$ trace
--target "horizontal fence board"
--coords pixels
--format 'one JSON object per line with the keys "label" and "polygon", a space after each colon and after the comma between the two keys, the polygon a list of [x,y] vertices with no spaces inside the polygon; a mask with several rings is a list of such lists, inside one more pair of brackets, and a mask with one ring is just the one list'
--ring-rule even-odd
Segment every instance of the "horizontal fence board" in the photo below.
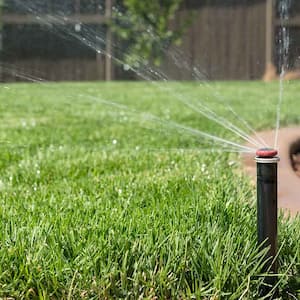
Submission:
{"label": "horizontal fence board", "polygon": [[32,79],[51,81],[85,81],[104,80],[104,72],[101,70],[104,69],[104,65],[99,65],[95,63],[95,60],[91,59],[82,59],[78,60],[74,59],[68,59],[52,61],[53,60],[30,59],[25,60],[20,60],[8,62],[2,66],[2,81],[6,82],[17,81],[32,81]]}
{"label": "horizontal fence board", "polygon": [[81,24],[79,23],[88,24],[103,24],[107,23],[108,19],[104,16],[99,14],[92,14],[88,15],[80,14],[62,17],[55,17],[55,18],[51,15],[36,15],[38,16],[32,15],[10,14],[5,14],[1,16],[1,21],[6,24],[16,24],[20,25],[25,24],[45,24],[43,23],[50,24]]}

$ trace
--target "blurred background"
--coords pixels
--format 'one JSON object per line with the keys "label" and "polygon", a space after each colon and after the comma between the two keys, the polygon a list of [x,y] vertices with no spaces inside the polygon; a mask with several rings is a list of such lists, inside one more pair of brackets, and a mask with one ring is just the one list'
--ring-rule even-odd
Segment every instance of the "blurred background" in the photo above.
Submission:
{"label": "blurred background", "polygon": [[[51,81],[139,80],[138,72],[132,72],[132,66],[138,67],[149,64],[154,65],[172,80],[192,80],[196,65],[201,72],[198,77],[210,80],[249,80],[262,78],[268,63],[272,63],[279,73],[282,35],[282,25],[287,29],[289,38],[287,65],[288,69],[293,70],[300,68],[300,1],[264,0],[154,0],[150,1],[130,0],[0,0],[0,82],[26,81],[24,74]],[[181,69],[180,64],[186,64]]]}

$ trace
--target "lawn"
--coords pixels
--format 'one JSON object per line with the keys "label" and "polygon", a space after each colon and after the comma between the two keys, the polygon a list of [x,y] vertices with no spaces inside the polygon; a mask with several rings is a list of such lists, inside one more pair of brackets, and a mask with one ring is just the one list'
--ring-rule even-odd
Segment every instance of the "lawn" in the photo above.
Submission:
{"label": "lawn", "polygon": [[[107,299],[116,298],[141,299],[259,299],[258,293],[262,280],[263,252],[258,252],[256,244],[256,209],[255,188],[242,172],[238,153],[214,151],[225,145],[210,143],[200,134],[186,128],[192,128],[240,143],[243,139],[193,110],[192,106],[207,105],[226,120],[237,123],[241,117],[257,130],[275,126],[278,85],[255,82],[221,82],[203,86],[196,83],[166,83],[121,82],[117,83],[74,83],[0,84],[0,217],[0,298],[31,299]],[[300,217],[289,219],[281,217],[279,232],[280,295],[285,299],[295,299],[300,296]],[[300,124],[300,108],[297,102],[300,83],[289,83],[285,90],[281,118],[282,125]],[[229,106],[235,110],[236,115],[229,114]]]}

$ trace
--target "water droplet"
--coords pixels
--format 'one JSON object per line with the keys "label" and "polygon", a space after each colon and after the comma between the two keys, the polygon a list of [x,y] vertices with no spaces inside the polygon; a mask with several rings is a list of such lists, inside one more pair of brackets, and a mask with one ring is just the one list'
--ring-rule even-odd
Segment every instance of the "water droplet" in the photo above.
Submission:
{"label": "water droplet", "polygon": [[128,64],[124,64],[123,67],[123,68],[125,71],[129,71],[131,68]]}
{"label": "water droplet", "polygon": [[2,190],[5,186],[3,181],[1,179],[0,181],[0,190]]}
{"label": "water droplet", "polygon": [[75,24],[75,30],[76,32],[80,32],[81,30],[81,24]]}
{"label": "water droplet", "polygon": [[229,161],[228,165],[231,167],[231,166],[235,165],[235,161]]}

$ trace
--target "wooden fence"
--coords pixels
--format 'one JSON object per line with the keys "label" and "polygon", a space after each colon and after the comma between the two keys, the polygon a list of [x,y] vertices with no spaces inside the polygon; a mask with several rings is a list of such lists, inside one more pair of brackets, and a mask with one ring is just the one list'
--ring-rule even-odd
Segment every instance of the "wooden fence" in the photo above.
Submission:
{"label": "wooden fence", "polygon": [[[6,49],[5,34],[6,28],[22,28],[22,26],[36,26],[43,25],[49,16],[47,12],[37,17],[26,12],[23,12],[23,6],[20,12],[15,10],[21,6],[13,7],[0,16],[3,27],[3,52],[1,60],[5,63],[5,67],[0,68],[0,81],[17,81],[22,80],[22,76],[17,76],[23,74],[29,74],[34,77],[40,77],[46,80],[60,81],[65,80],[112,80],[114,75],[114,68],[112,65],[111,53],[112,49],[112,33],[110,28],[105,25],[110,21],[112,14],[112,0],[104,0],[105,11],[99,10],[96,1],[90,1],[92,8],[84,13],[85,4],[80,0],[69,0],[67,4],[72,8],[72,13],[67,15],[63,22],[64,26],[75,26],[79,24],[85,24],[97,26],[102,26],[106,32],[104,37],[105,41],[105,47],[104,51],[110,55],[105,55],[95,52],[92,58],[90,54],[85,57],[81,55],[66,57],[47,58],[44,54],[42,57],[35,57],[19,54],[23,46],[16,43],[18,49]],[[60,0],[57,5],[52,1],[45,2],[46,8],[52,10],[59,8],[57,13],[60,13],[61,5]],[[62,22],[52,18],[50,23],[56,25],[55,22]],[[18,39],[18,37],[8,38],[9,40]],[[25,43],[30,43],[30,37]],[[48,45],[44,44],[46,51]],[[33,35],[36,30],[32,30]],[[61,41],[65,40],[62,37]]]}
{"label": "wooden fence", "polygon": [[[252,79],[261,77],[265,67],[265,36],[266,28],[265,23],[266,7],[264,1],[254,1],[252,5],[236,4],[228,6],[220,5],[211,6],[207,5],[194,10],[193,20],[193,24],[185,36],[183,41],[182,50],[185,58],[190,65],[191,69],[195,66],[209,79]],[[169,58],[165,68],[178,79],[192,79],[192,72],[178,68],[174,68],[174,62]],[[185,18],[190,11],[186,10],[179,14],[177,22]]]}
{"label": "wooden fence", "polygon": [[[180,23],[188,16],[193,18],[192,24],[184,36],[180,49],[175,51],[171,49],[164,59],[161,69],[170,79],[179,80],[191,80],[198,71],[202,73],[201,77],[215,80],[238,80],[257,79],[262,77],[267,62],[274,61],[275,47],[275,37],[278,20],[275,10],[275,0],[245,0],[239,1],[235,0],[225,1],[217,0],[209,1],[210,4],[192,0],[186,0],[186,4],[178,14],[173,26]],[[50,59],[25,58],[20,55],[16,57],[10,57],[8,62],[27,73],[33,75],[42,74],[47,80],[97,80],[126,79],[131,78],[118,67],[113,66],[110,56],[95,53],[92,57],[58,58],[54,61]],[[106,0],[106,14],[100,17],[84,15],[78,16],[89,23],[91,16],[97,24],[101,24],[111,17],[111,10],[112,0]],[[296,14],[285,24],[292,27],[295,32],[300,28],[300,19]],[[110,31],[106,34],[106,49],[107,53],[113,53],[112,40],[112,35]],[[20,18],[11,15],[4,18],[5,23],[16,24],[20,22]],[[14,76],[7,74],[2,74],[2,81],[14,80]],[[298,50],[294,48],[291,52],[299,56]],[[30,16],[22,16],[29,22]],[[72,24],[76,22],[75,17]],[[72,16],[68,19],[72,21]]]}

